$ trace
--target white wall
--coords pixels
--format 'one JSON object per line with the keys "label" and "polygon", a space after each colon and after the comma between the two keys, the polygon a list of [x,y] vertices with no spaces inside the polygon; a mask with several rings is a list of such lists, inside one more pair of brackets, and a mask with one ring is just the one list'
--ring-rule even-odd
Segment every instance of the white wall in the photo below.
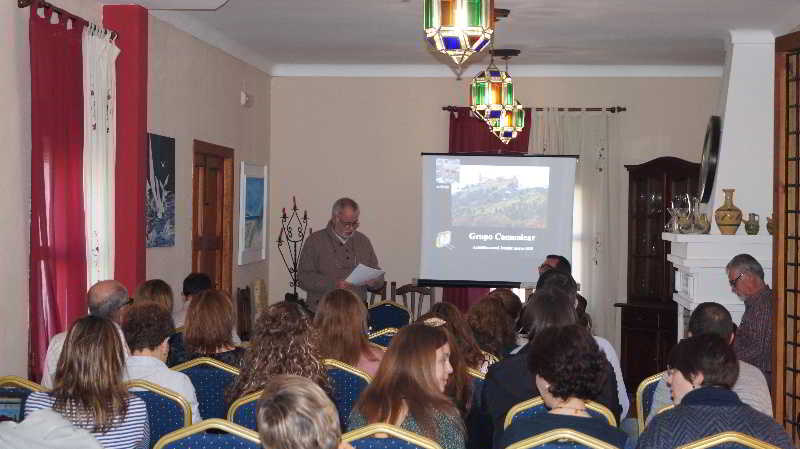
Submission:
{"label": "white wall", "polygon": [[[191,270],[193,141],[197,139],[234,149],[235,164],[233,289],[246,286],[255,279],[267,279],[267,262],[260,262],[238,267],[236,262],[238,246],[239,186],[240,161],[267,164],[269,156],[270,105],[269,77],[253,67],[151,16],[149,22],[148,99],[148,132],[176,138],[176,230],[175,247],[147,249],[147,278],[162,278],[171,285],[176,296],[180,295],[183,279]],[[244,86],[252,97],[252,106],[247,108],[240,106],[240,92]]]}

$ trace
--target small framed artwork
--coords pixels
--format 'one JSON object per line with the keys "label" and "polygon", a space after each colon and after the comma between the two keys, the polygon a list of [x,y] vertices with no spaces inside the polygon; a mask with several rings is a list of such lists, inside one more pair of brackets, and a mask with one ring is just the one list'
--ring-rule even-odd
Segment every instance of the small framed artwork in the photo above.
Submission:
{"label": "small framed artwork", "polygon": [[267,166],[263,165],[241,162],[240,185],[238,265],[243,265],[266,260],[266,216],[268,195]]}

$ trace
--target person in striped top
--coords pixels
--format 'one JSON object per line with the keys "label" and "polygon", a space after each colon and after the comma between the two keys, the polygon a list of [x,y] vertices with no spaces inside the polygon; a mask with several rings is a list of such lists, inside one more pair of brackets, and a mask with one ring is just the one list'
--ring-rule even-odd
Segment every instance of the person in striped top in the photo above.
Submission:
{"label": "person in striped top", "polygon": [[25,417],[40,409],[51,408],[77,427],[88,430],[105,449],[145,449],[149,447],[149,429],[146,405],[142,400],[130,394],[123,383],[123,373],[125,365],[124,345],[113,323],[105,318],[87,316],[76,321],[67,334],[64,348],[59,360],[52,392],[34,392],[28,398],[25,405]]}

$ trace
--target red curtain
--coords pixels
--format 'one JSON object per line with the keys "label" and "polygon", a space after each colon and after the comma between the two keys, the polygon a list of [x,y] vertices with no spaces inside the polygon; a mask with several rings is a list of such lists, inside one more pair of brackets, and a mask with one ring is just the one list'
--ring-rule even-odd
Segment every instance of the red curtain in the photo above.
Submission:
{"label": "red curtain", "polygon": [[[526,122],[522,132],[507,144],[503,144],[498,138],[491,133],[486,123],[474,117],[468,107],[451,107],[449,126],[449,153],[493,153],[500,154],[517,153],[526,154],[528,150],[528,145],[530,133],[530,126],[531,108],[525,108]],[[443,295],[443,301],[449,302],[457,306],[461,311],[466,313],[470,307],[488,293],[489,288],[459,287],[444,288]]]}
{"label": "red curtain", "polygon": [[30,276],[29,282],[30,296],[29,378],[38,380],[41,376],[43,360],[50,337],[66,329],[75,318],[86,315],[86,267],[82,181],[82,161],[83,132],[81,35],[83,26],[77,20],[71,21],[44,7],[44,17],[38,16],[39,1],[34,1],[30,8],[29,28],[31,76],[31,128],[32,134],[31,181]]}

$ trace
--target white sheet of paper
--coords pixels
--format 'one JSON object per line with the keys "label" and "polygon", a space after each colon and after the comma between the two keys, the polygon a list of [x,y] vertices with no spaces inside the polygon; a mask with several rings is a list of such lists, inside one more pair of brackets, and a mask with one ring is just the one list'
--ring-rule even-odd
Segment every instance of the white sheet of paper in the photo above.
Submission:
{"label": "white sheet of paper", "polygon": [[358,285],[359,286],[378,278],[385,273],[383,270],[379,270],[366,266],[360,263],[350,274],[345,281],[354,285]]}

